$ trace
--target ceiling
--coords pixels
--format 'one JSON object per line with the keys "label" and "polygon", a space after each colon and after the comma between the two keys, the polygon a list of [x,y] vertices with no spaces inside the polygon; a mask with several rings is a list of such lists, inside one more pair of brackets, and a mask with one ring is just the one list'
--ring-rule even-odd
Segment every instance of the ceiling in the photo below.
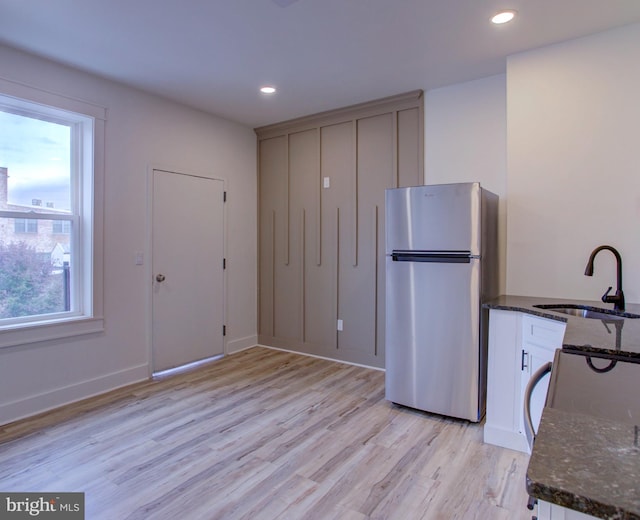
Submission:
{"label": "ceiling", "polygon": [[[242,123],[255,127],[418,89],[430,89],[505,72],[507,55],[640,21],[640,0],[0,0],[0,42],[139,88]],[[512,23],[498,27],[488,22],[491,15],[501,8],[517,9],[519,15]],[[278,87],[278,92],[270,97],[259,93],[258,88],[266,83]]]}

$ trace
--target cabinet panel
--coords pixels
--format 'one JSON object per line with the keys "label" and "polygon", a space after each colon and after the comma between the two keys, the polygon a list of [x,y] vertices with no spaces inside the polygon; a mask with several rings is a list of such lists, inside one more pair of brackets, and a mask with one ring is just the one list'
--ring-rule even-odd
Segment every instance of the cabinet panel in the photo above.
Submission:
{"label": "cabinet panel", "polygon": [[[315,279],[308,280],[306,266],[314,261],[317,244],[318,166],[318,130],[312,129],[306,131],[293,133],[288,136],[289,219],[289,262],[285,269],[276,271],[276,295],[277,308],[283,312],[276,315],[276,336],[304,342],[306,338],[307,326],[307,309],[305,303],[308,299],[308,291],[316,289]],[[306,283],[311,281],[311,288]]]}
{"label": "cabinet panel", "polygon": [[526,439],[519,433],[521,402],[520,392],[521,378],[520,362],[521,344],[521,314],[517,312],[491,309],[489,319],[489,335],[488,358],[486,418],[484,429],[484,442],[526,452],[527,446]]}
{"label": "cabinet panel", "polygon": [[[274,137],[276,138],[262,140],[259,145],[259,166],[260,170],[259,195],[259,335],[274,336],[275,306],[274,277],[276,263],[281,264],[286,261],[283,249],[283,234],[286,227],[286,219],[288,210],[287,177],[287,150],[285,137]],[[280,232],[276,233],[279,228]]]}
{"label": "cabinet panel", "polygon": [[537,511],[537,516],[538,520],[596,520],[596,517],[554,504],[540,500],[538,500]]}
{"label": "cabinet panel", "polygon": [[421,173],[423,169],[421,165],[423,161],[421,144],[422,136],[422,115],[420,109],[417,107],[412,109],[402,110],[397,113],[398,153],[397,165],[398,173],[397,183],[399,187],[414,186],[423,184]]}
{"label": "cabinet panel", "polygon": [[[306,245],[305,272],[307,283],[305,294],[305,339],[308,343],[309,351],[315,354],[329,356],[335,355],[337,332],[337,310],[338,276],[337,262],[338,252],[338,226],[347,225],[347,219],[352,203],[352,164],[355,153],[352,141],[353,126],[350,122],[320,128],[320,161],[319,165],[320,171],[318,180],[320,209],[318,216],[320,220],[319,235],[315,237],[319,250],[308,240]],[[324,178],[327,178],[328,187],[324,187]]]}
{"label": "cabinet panel", "polygon": [[545,318],[528,315],[523,315],[522,319],[523,331],[523,341],[532,344],[553,349],[557,348],[558,341],[562,339],[566,324],[562,322]]}
{"label": "cabinet panel", "polygon": [[338,318],[343,319],[344,330],[338,333],[338,348],[348,356],[355,356],[348,351],[361,351],[359,358],[370,364],[376,363],[375,359],[384,360],[384,219],[384,190],[393,183],[393,124],[392,113],[363,119],[357,121],[357,175],[355,207],[348,226],[340,226],[340,244],[339,259],[339,277]]}

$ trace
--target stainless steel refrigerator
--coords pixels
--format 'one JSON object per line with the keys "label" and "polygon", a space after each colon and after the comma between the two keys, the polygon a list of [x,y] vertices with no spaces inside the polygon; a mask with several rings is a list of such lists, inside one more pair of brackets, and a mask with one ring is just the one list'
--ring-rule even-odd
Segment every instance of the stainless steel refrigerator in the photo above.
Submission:
{"label": "stainless steel refrigerator", "polygon": [[475,183],[461,183],[400,188],[386,190],[386,279],[385,375],[386,398],[394,403],[430,412],[476,422],[482,419],[485,409],[488,311],[482,309],[482,302],[498,295],[498,262],[497,239],[498,197]]}

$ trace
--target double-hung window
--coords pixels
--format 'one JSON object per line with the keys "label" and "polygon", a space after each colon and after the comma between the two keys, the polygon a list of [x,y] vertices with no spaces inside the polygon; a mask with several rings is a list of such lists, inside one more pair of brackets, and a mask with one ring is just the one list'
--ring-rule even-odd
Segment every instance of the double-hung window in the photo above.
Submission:
{"label": "double-hung window", "polygon": [[96,205],[96,174],[102,174],[96,155],[102,156],[101,143],[104,120],[95,117],[96,107],[90,105],[86,113],[68,108],[83,108],[83,103],[35,91],[36,97],[46,97],[48,101],[60,102],[50,105],[38,101],[0,94],[0,347],[101,330],[101,260],[95,256],[101,254],[102,248],[96,241],[103,238],[95,233],[101,217],[101,203]]}

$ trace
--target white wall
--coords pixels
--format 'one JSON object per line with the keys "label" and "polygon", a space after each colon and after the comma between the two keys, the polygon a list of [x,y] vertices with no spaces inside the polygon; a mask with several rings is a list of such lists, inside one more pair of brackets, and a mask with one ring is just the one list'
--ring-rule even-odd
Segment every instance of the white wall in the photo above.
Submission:
{"label": "white wall", "polygon": [[640,144],[640,24],[618,29],[513,56],[508,61],[507,77],[508,151],[508,180],[507,289],[510,294],[576,298],[598,300],[607,287],[615,284],[615,262],[610,252],[601,252],[596,260],[594,278],[584,277],[583,272],[590,253],[597,245],[610,244],[622,253],[625,296],[628,302],[640,302]]}
{"label": "white wall", "polygon": [[428,91],[425,95],[425,184],[479,181],[483,187],[497,194],[500,198],[499,232],[500,252],[500,292],[505,293],[506,211],[506,78],[504,74]]}
{"label": "white wall", "polygon": [[107,107],[105,170],[104,275],[105,288],[104,303],[105,333],[9,348],[0,350],[0,424],[147,377],[149,369],[148,331],[147,327],[149,266],[134,266],[134,252],[145,251],[147,237],[147,174],[150,166],[158,166],[225,179],[229,195],[227,251],[227,348],[233,351],[256,343],[257,258],[256,217],[257,196],[256,163],[256,137],[251,129],[88,74],[5,47],[0,46],[0,77]]}
{"label": "white wall", "polygon": [[590,252],[598,245],[611,244],[622,253],[625,296],[628,302],[640,302],[640,239],[640,102],[640,26],[638,24],[511,56],[508,61],[506,74],[428,91],[425,98],[425,183],[478,181],[501,197],[501,293],[536,296],[598,300],[607,287],[615,284],[615,263],[611,253],[603,252],[597,257],[593,279],[582,274]]}

